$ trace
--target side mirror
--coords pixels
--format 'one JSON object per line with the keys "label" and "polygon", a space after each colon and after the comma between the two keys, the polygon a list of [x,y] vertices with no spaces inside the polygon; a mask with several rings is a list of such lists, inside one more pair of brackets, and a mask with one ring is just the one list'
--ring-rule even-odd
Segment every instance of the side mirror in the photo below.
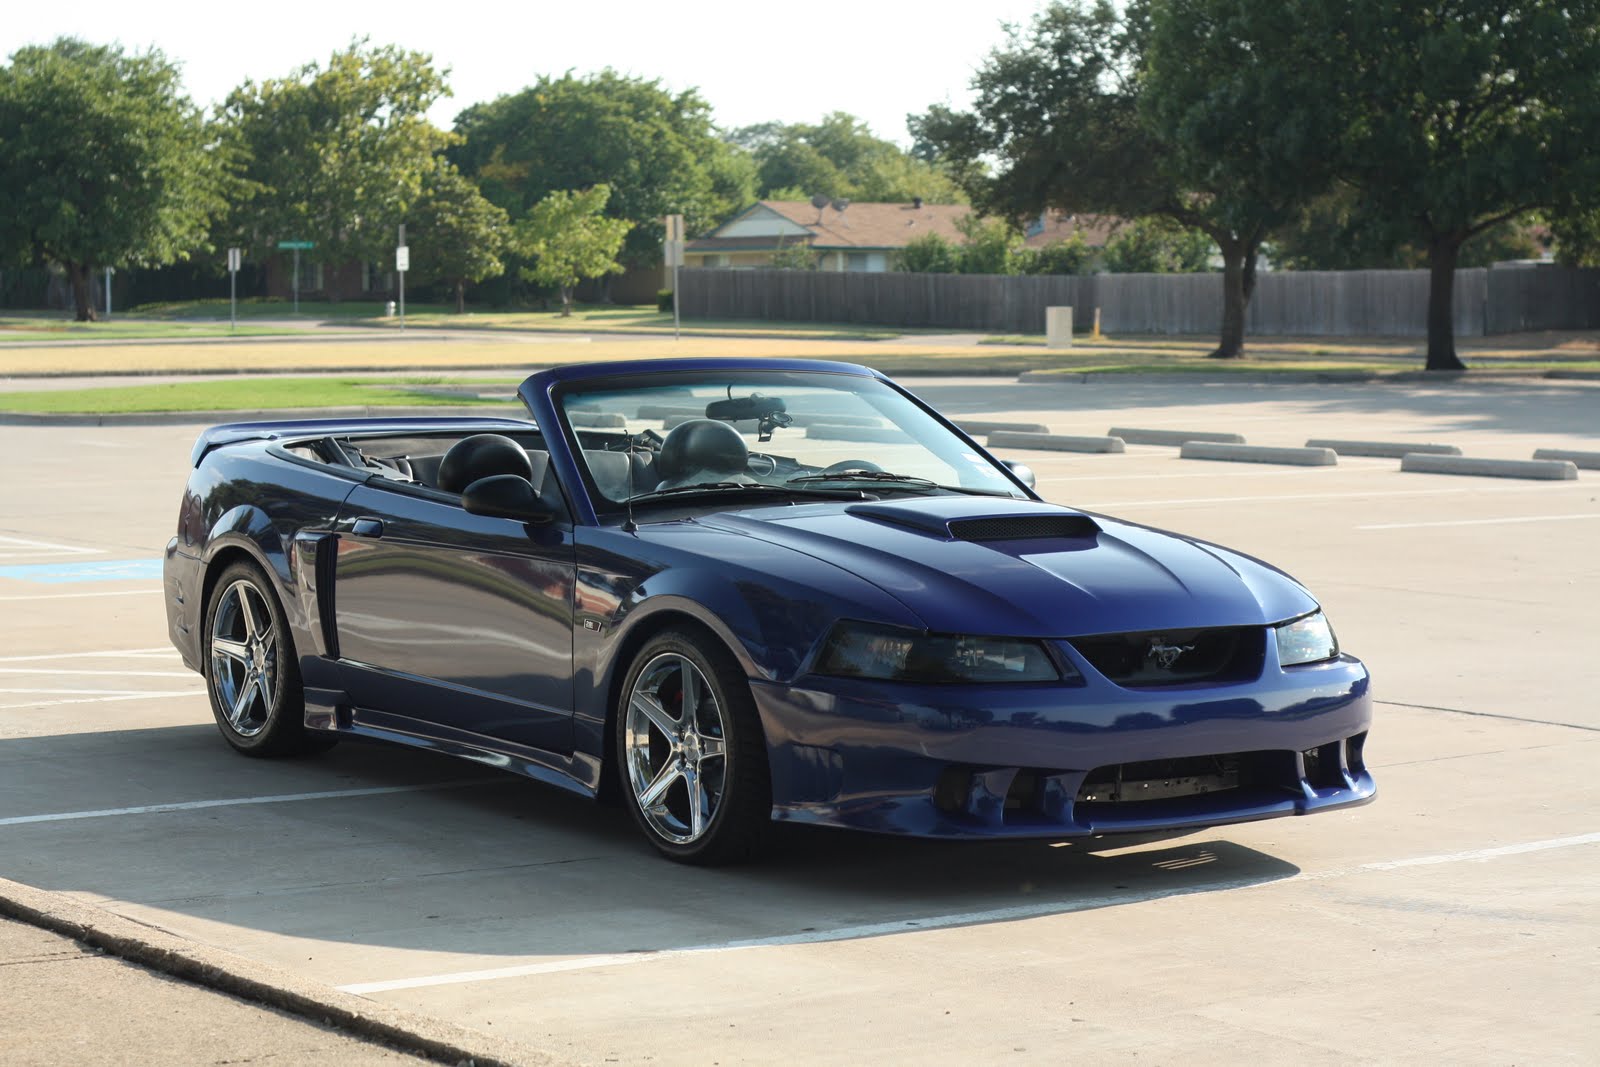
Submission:
{"label": "side mirror", "polygon": [[517,475],[496,475],[479,479],[469,484],[461,496],[463,508],[471,514],[512,519],[539,526],[550,524],[556,517],[556,511],[545,502],[527,479]]}
{"label": "side mirror", "polygon": [[1007,460],[1000,461],[1026,486],[1030,489],[1035,489],[1037,485],[1036,476],[1030,467],[1019,462]]}

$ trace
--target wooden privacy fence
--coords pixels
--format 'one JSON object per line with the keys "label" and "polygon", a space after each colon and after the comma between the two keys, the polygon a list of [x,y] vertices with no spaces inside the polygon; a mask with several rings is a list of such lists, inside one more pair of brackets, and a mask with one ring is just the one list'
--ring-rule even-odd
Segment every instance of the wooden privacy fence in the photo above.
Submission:
{"label": "wooden privacy fence", "polygon": [[[1103,331],[1115,334],[1211,334],[1221,329],[1221,274],[1128,274],[1016,276],[705,269],[680,271],[680,309],[684,318],[757,319],[950,329],[992,333],[1042,333],[1048,306],[1072,306],[1077,331],[1089,330],[1096,306],[1101,310]],[[1430,275],[1416,271],[1262,272],[1248,310],[1247,333],[1261,336],[1424,336]],[[1470,336],[1530,330],[1600,328],[1600,271],[1542,265],[1458,270],[1453,284],[1456,334]]]}

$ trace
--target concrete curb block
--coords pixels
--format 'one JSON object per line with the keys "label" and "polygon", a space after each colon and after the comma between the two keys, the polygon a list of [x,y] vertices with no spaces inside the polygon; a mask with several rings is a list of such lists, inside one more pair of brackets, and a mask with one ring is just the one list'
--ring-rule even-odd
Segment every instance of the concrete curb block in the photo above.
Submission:
{"label": "concrete curb block", "polygon": [[1532,459],[1537,460],[1549,460],[1566,461],[1572,463],[1575,467],[1585,469],[1600,470],[1600,452],[1556,449],[1539,449],[1534,452]]}
{"label": "concrete curb block", "polygon": [[1118,437],[1070,436],[1031,432],[1001,431],[989,434],[987,444],[989,448],[1011,448],[1050,451],[1063,451],[1093,453],[1122,453],[1126,451],[1124,439]]}
{"label": "concrete curb block", "polygon": [[1190,441],[1182,446],[1179,458],[1305,466],[1331,466],[1337,464],[1337,454],[1331,448],[1317,448],[1273,447],[1201,441]]}
{"label": "concrete curb block", "polygon": [[1388,458],[1401,458],[1408,454],[1430,454],[1460,456],[1462,452],[1459,447],[1442,444],[1410,444],[1394,442],[1379,442],[1324,439],[1313,439],[1305,441],[1305,447],[1331,449],[1339,455]]}
{"label": "concrete curb block", "polygon": [[343,418],[436,416],[451,417],[466,415],[527,419],[527,410],[521,406],[487,405],[454,406],[438,405],[434,406],[352,406],[296,409],[234,410],[109,414],[70,414],[0,413],[0,425],[37,426],[143,426],[212,425],[229,422]]}
{"label": "concrete curb block", "polygon": [[1044,424],[978,420],[954,419],[956,426],[970,436],[979,437],[1004,432],[1012,432],[1036,434],[1049,434],[1049,428]]}
{"label": "concrete curb block", "polygon": [[1408,472],[1487,476],[1543,480],[1576,480],[1577,469],[1573,462],[1541,459],[1525,460],[1509,460],[1469,457],[1417,454],[1413,453],[1402,457],[1401,471]]}
{"label": "concrete curb block", "polygon": [[1245,443],[1244,437],[1239,434],[1212,432],[1113,427],[1106,432],[1109,436],[1122,438],[1126,443],[1136,444],[1181,446],[1189,442],[1204,442],[1240,445]]}
{"label": "concrete curb block", "polygon": [[897,427],[840,425],[823,423],[814,423],[806,427],[805,438],[813,439],[836,440],[854,442],[893,443],[906,443],[909,439],[905,432]]}
{"label": "concrete curb block", "polygon": [[276,1008],[312,1021],[446,1063],[470,1062],[481,1066],[556,1065],[565,1062],[539,1050],[322,985],[296,975],[182,937],[56,893],[0,878],[0,914],[76,939],[118,957],[195,984]]}

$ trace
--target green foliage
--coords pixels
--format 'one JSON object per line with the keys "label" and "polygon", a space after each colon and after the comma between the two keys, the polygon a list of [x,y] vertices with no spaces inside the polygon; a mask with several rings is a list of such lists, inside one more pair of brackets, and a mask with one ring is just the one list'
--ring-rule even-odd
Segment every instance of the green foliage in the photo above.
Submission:
{"label": "green foliage", "polygon": [[657,311],[669,314],[673,312],[675,303],[674,291],[670,289],[659,289],[657,292]]}
{"label": "green foliage", "polygon": [[1188,273],[1208,270],[1213,243],[1204,233],[1178,226],[1163,218],[1140,219],[1123,227],[1107,242],[1102,254],[1102,267],[1109,273]]}
{"label": "green foliage", "polygon": [[935,233],[927,233],[914,239],[893,253],[891,261],[892,270],[919,273],[957,273],[960,267],[959,246]]}
{"label": "green foliage", "polygon": [[907,153],[892,142],[878,138],[854,115],[833,111],[816,124],[784,124],[771,122],[734,130],[727,136],[730,143],[748,153],[756,167],[757,194],[763,199],[804,200],[816,195],[870,202],[900,202],[919,197],[930,203],[962,203],[965,198],[960,188],[938,166]]}
{"label": "green foliage", "polygon": [[433,68],[430,56],[393,47],[370,48],[362,40],[331,56],[325,68],[310,63],[283,79],[246,83],[230,95],[221,113],[226,143],[239,152],[254,195],[237,206],[231,224],[234,239],[263,253],[285,238],[316,241],[315,259],[334,266],[356,258],[372,261],[388,258],[399,225],[421,193],[424,181],[435,174],[434,155],[448,144],[451,136],[428,123],[425,112],[447,91],[443,76]]}
{"label": "green foliage", "polygon": [[682,213],[689,233],[702,232],[753,199],[752,165],[715,134],[708,105],[693,90],[672,95],[657,82],[606,71],[590,76],[543,77],[523,91],[467,108],[457,119],[456,129],[463,139],[449,154],[462,171],[476,180],[487,198],[517,217],[556,191],[606,185],[613,191],[605,211],[612,218],[630,223],[622,258],[636,267],[660,263],[663,215]]}
{"label": "green foliage", "polygon": [[1016,228],[1001,219],[985,219],[974,213],[966,216],[956,224],[965,241],[958,248],[959,270],[966,274],[1017,274],[1016,258],[1023,246],[1023,240]]}
{"label": "green foliage", "polygon": [[1092,273],[1098,261],[1097,250],[1090,248],[1080,233],[1074,233],[1069,237],[1035,248],[1023,247],[1015,258],[1015,273],[1043,275],[1078,275]]}
{"label": "green foliage", "polygon": [[819,256],[808,244],[798,242],[780,247],[771,256],[771,265],[774,269],[793,270],[814,270],[818,268]]}
{"label": "green foliage", "polygon": [[222,153],[211,148],[203,117],[179,89],[179,72],[158,50],[130,56],[117,47],[96,46],[63,37],[50,45],[21,47],[0,72],[0,258],[23,262],[38,258],[61,264],[71,278],[80,322],[95,319],[88,288],[89,267],[158,265],[185,259],[205,245],[210,218],[221,210],[225,168]]}
{"label": "green foliage", "polygon": [[505,212],[482,197],[475,184],[441,156],[423,182],[420,195],[408,216],[408,243],[412,250],[412,270],[419,281],[444,283],[453,290],[457,312],[464,310],[464,286],[501,274],[505,269],[501,256],[509,236],[509,222]]}
{"label": "green foliage", "polygon": [[633,224],[626,220],[606,217],[604,213],[611,191],[604,184],[582,191],[558,191],[550,193],[515,223],[513,241],[516,251],[533,261],[519,272],[526,281],[560,288],[564,316],[571,313],[572,291],[580,281],[622,271],[625,267],[616,259]]}

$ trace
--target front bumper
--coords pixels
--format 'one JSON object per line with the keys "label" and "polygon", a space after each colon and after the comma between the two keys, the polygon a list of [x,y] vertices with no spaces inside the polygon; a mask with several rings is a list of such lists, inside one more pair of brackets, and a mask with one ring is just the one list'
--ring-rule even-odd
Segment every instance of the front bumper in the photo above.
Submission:
{"label": "front bumper", "polygon": [[1048,837],[1188,829],[1359,805],[1373,799],[1376,790],[1361,753],[1371,718],[1370,678],[1359,660],[1342,657],[1326,663],[1284,669],[1271,664],[1253,682],[1139,689],[1123,688],[1091,673],[1081,685],[921,686],[808,676],[792,687],[754,680],[751,686],[768,741],[776,819],[926,837]]}

